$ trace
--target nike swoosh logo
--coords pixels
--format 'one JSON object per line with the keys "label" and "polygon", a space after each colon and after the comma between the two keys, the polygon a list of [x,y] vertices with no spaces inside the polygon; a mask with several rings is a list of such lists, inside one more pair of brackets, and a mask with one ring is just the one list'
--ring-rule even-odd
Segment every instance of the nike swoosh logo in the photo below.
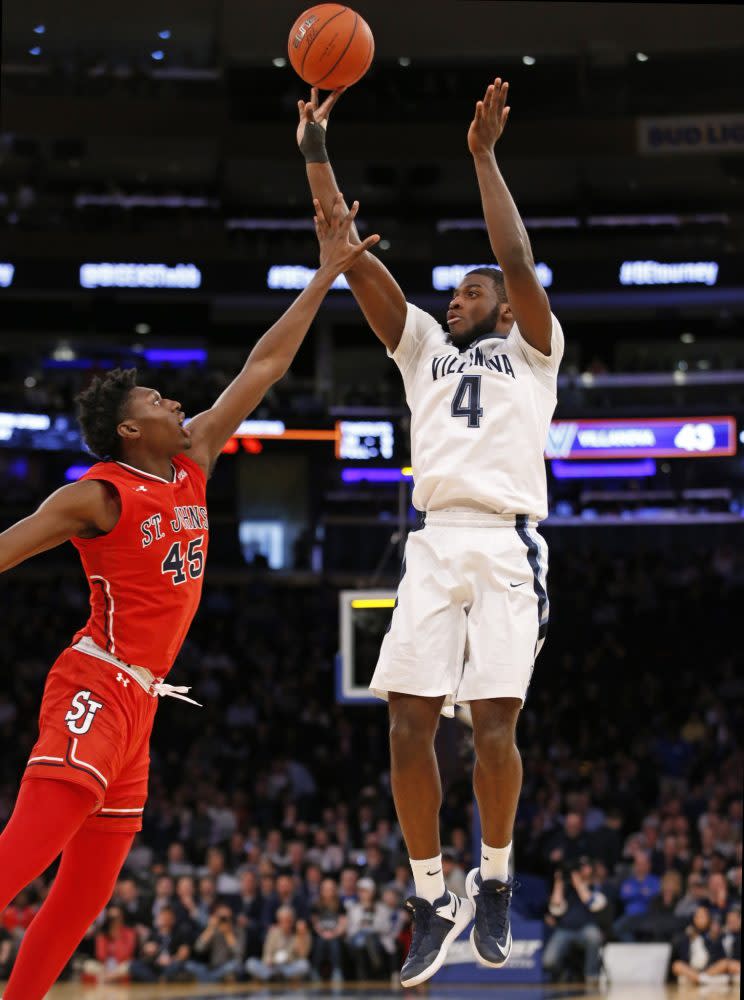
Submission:
{"label": "nike swoosh logo", "polygon": [[460,906],[460,902],[459,897],[454,896],[453,905],[451,915],[454,920],[455,918]]}
{"label": "nike swoosh logo", "polygon": [[520,583],[511,583],[510,581],[510,587],[513,588],[519,587],[524,585],[527,581],[523,581]]}
{"label": "nike swoosh logo", "polygon": [[429,876],[433,876],[441,872],[441,868],[433,872],[426,871],[426,875]]}

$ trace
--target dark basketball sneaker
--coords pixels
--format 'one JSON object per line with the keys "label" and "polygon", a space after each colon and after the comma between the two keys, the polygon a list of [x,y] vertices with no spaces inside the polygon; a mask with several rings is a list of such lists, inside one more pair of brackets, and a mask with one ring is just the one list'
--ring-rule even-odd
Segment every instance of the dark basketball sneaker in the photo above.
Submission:
{"label": "dark basketball sneaker", "polygon": [[463,899],[448,891],[432,904],[423,898],[412,896],[405,902],[413,917],[413,935],[409,953],[401,971],[401,984],[405,987],[411,987],[426,981],[437,972],[444,962],[450,945],[469,924],[473,917],[473,904],[467,899]]}
{"label": "dark basketball sneaker", "polygon": [[499,968],[506,964],[512,948],[512,939],[509,914],[513,885],[512,877],[505,882],[495,879],[483,881],[478,867],[468,873],[466,881],[467,895],[475,910],[475,923],[470,936],[470,941],[478,963],[489,968]]}

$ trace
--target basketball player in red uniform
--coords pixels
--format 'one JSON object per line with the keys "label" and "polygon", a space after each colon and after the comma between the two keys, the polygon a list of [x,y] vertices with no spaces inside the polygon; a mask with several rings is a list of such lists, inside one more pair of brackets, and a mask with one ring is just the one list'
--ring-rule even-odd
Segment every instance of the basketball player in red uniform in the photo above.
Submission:
{"label": "basketball player in red uniform", "polygon": [[306,289],[253,349],[243,369],[210,409],[196,416],[186,428],[180,403],[136,383],[136,372],[116,370],[95,381],[78,398],[81,429],[91,451],[102,459],[80,481],[56,491],[31,515],[0,535],[0,572],[69,539],[79,552],[90,587],[90,618],[51,668],[42,701],[38,741],[31,752],[13,813],[0,838],[0,911],[62,853],[58,874],[47,898],[25,935],[4,1000],[42,1000],[86,931],[107,902],[141,820],[147,793],[149,739],[159,695],[185,696],[186,688],[174,688],[164,682],[184,639],[200,599],[209,532],[205,494],[206,481],[224,445],[269,387],[286,373],[333,281],[380,237],[352,246],[348,237],[358,205],[347,213],[339,196],[328,221],[316,202],[316,228],[320,245],[320,267]]}

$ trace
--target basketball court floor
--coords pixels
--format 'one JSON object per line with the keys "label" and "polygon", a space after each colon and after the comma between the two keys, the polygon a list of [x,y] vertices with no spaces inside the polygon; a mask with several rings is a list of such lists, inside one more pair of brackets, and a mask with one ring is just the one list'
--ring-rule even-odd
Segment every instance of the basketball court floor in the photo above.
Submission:
{"label": "basketball court floor", "polygon": [[496,981],[491,985],[468,986],[444,985],[438,988],[435,982],[412,990],[394,991],[380,984],[349,984],[339,987],[331,987],[326,984],[306,985],[290,989],[282,986],[255,986],[248,984],[229,986],[172,985],[168,986],[82,986],[78,984],[61,984],[52,990],[46,1000],[177,1000],[207,1000],[214,997],[244,998],[248,1000],[348,1000],[387,1000],[391,997],[425,996],[445,1000],[484,1000],[491,997],[500,1000],[644,1000],[691,1000],[698,996],[707,1000],[732,1000],[739,995],[738,987],[691,987],[633,985],[609,987],[604,991],[588,990],[581,985],[551,986],[499,986]]}

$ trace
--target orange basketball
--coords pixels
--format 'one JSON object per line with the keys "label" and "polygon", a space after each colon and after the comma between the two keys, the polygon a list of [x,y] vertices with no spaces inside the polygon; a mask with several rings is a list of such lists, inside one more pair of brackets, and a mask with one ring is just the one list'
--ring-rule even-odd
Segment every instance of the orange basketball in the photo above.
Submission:
{"label": "orange basketball", "polygon": [[368,70],[374,56],[374,40],[371,30],[362,17],[349,7],[333,3],[322,3],[310,8],[300,15],[292,27],[288,42],[288,55],[293,68],[307,84],[328,90],[349,86],[357,82]]}

